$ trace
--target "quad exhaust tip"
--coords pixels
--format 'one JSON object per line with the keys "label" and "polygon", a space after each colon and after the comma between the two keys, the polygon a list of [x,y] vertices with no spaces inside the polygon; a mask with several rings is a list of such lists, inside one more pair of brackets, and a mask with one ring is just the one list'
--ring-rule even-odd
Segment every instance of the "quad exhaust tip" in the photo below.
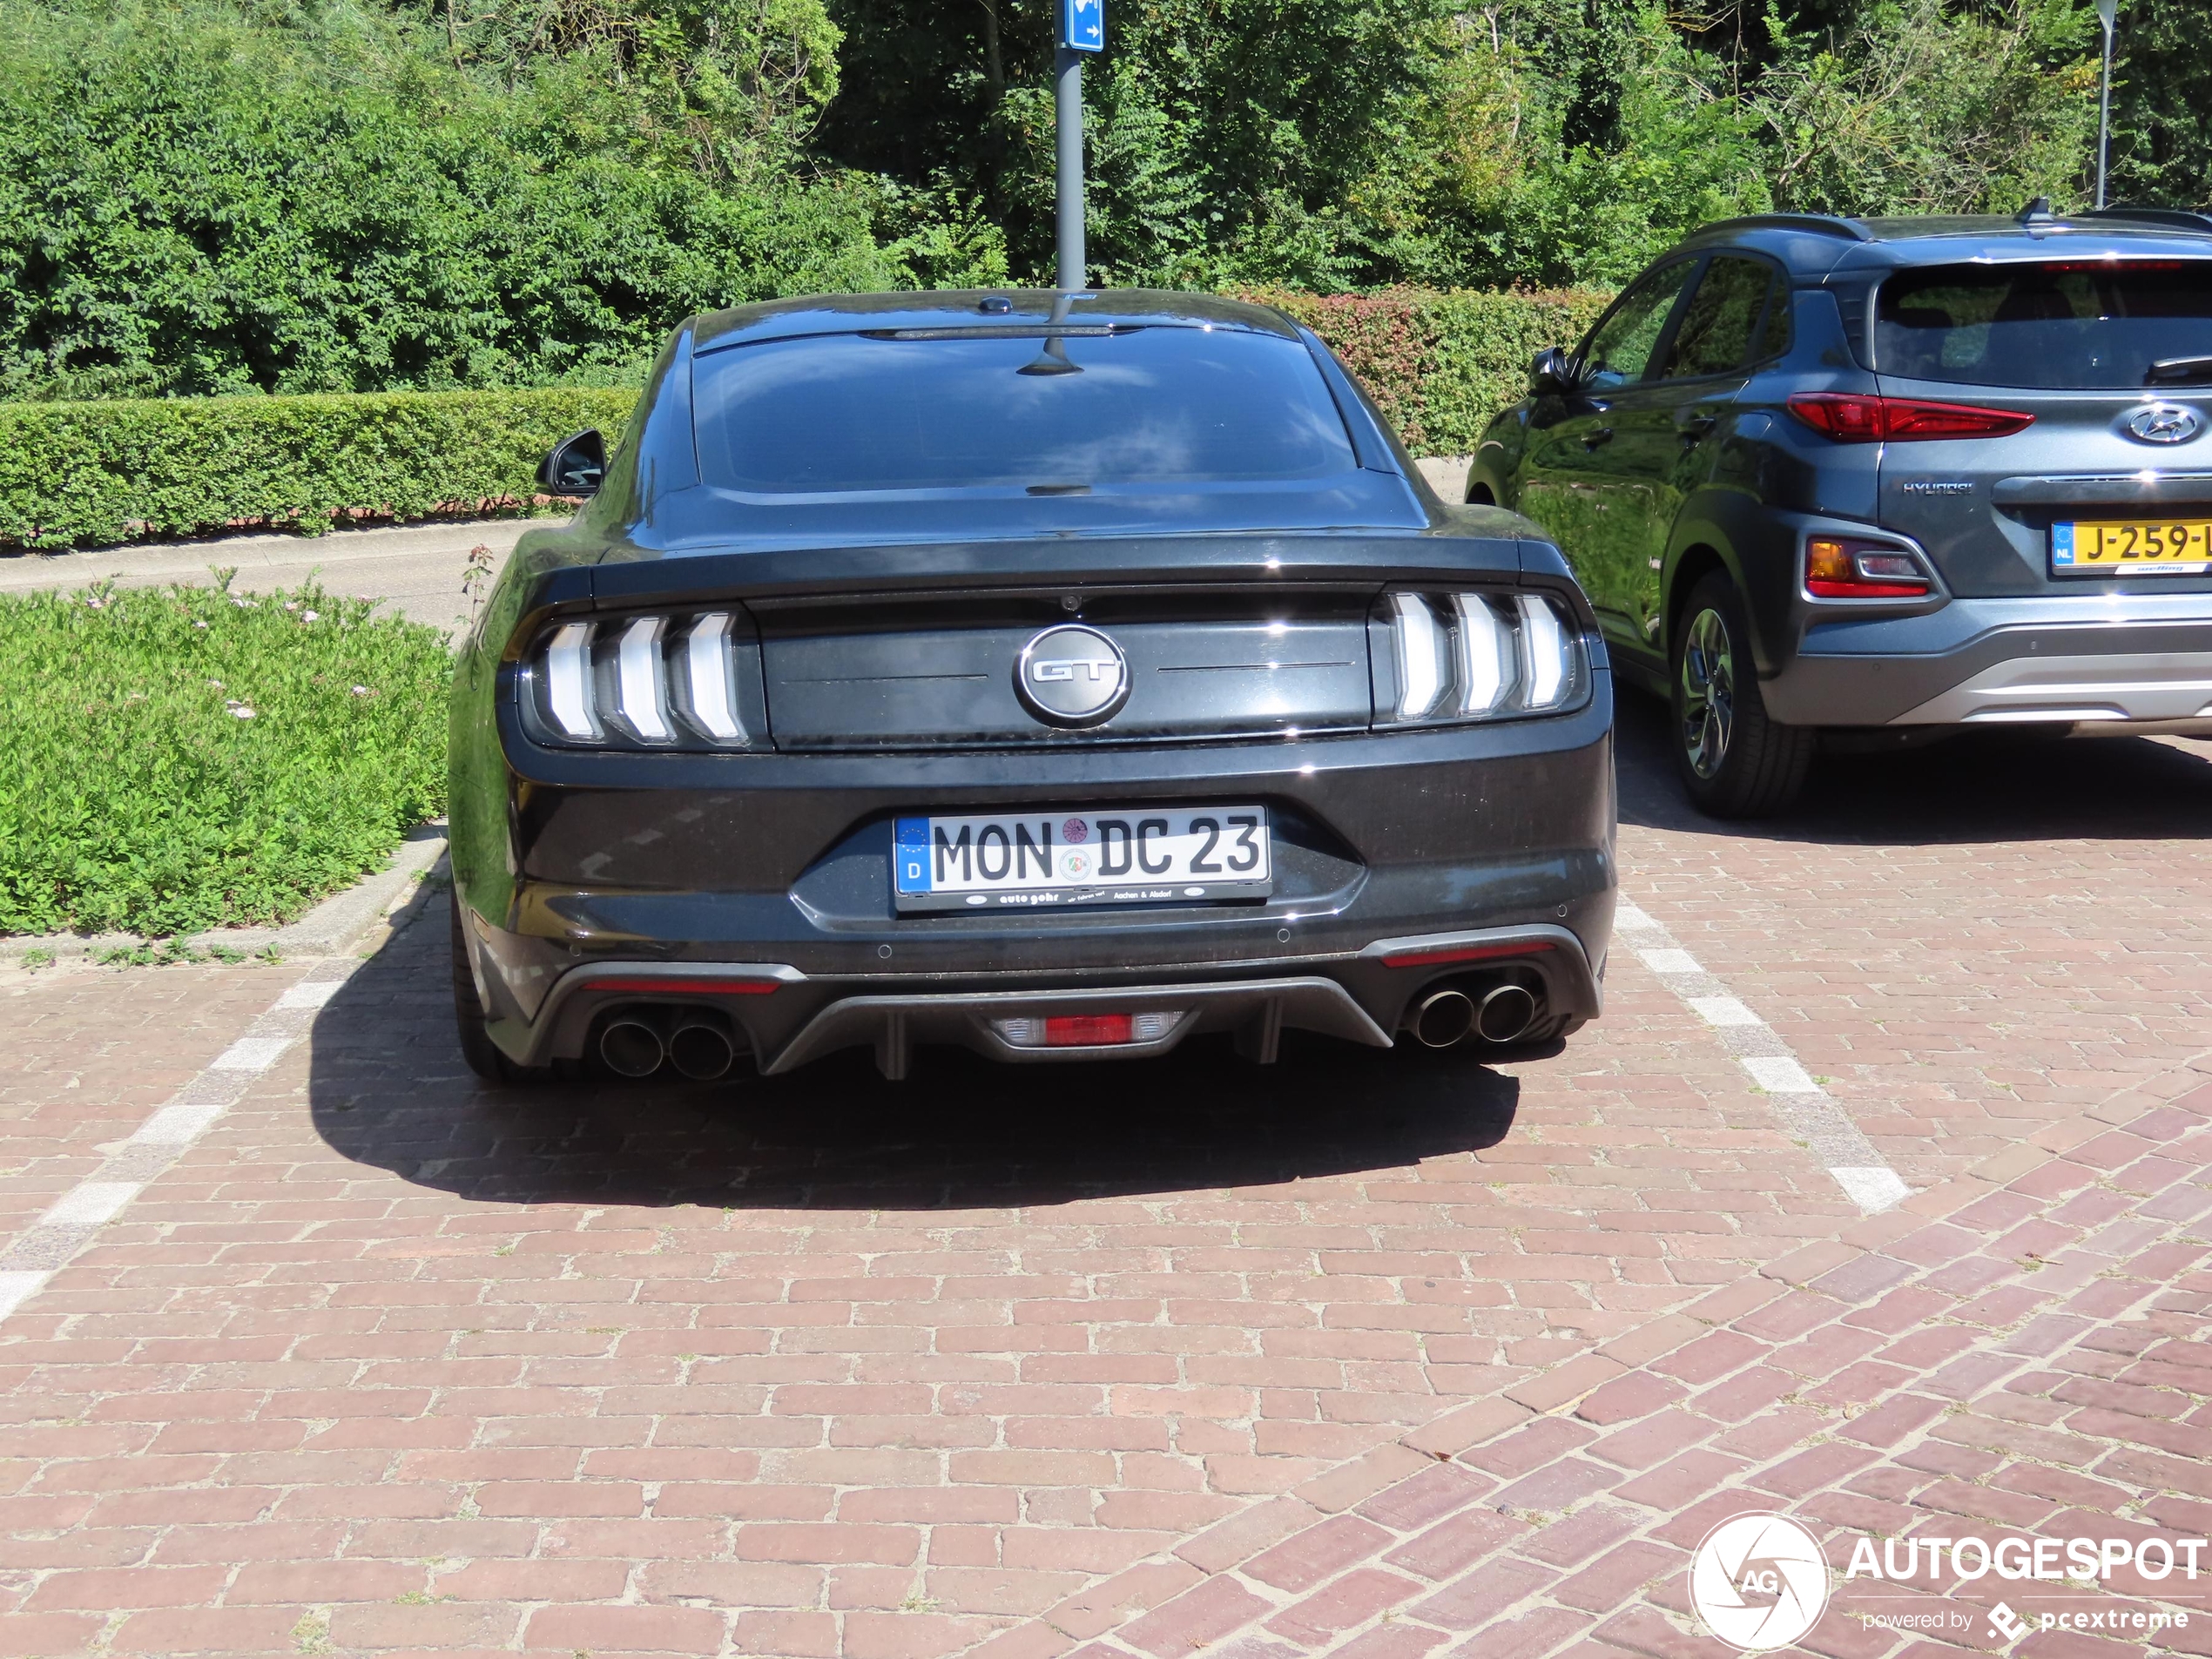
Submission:
{"label": "quad exhaust tip", "polygon": [[643,1079],[658,1071],[668,1052],[658,1031],[644,1019],[634,1016],[619,1017],[606,1024],[599,1042],[600,1056],[610,1069],[624,1077]]}
{"label": "quad exhaust tip", "polygon": [[711,1082],[727,1074],[735,1059],[735,1048],[723,1027],[710,1020],[695,1016],[679,1022],[665,1045],[668,1060],[680,1075],[693,1082]]}
{"label": "quad exhaust tip", "polygon": [[644,1079],[658,1074],[665,1064],[686,1080],[703,1082],[718,1080],[730,1072],[739,1050],[727,1028],[711,1015],[682,1010],[640,1007],[623,1010],[604,1025],[598,1040],[599,1056],[609,1070],[624,1078]]}
{"label": "quad exhaust tip", "polygon": [[1501,1043],[1513,1042],[1526,1032],[1536,1016],[1537,1006],[1534,995],[1521,984],[1507,982],[1494,987],[1483,995],[1471,1022],[1477,1035],[1487,1042]]}
{"label": "quad exhaust tip", "polygon": [[1464,992],[1448,987],[1429,993],[1419,1004],[1411,1024],[1418,1041],[1433,1049],[1449,1048],[1462,1040],[1474,1025],[1475,1005]]}
{"label": "quad exhaust tip", "polygon": [[1534,995],[1522,985],[1509,981],[1492,986],[1480,993],[1479,1001],[1464,989],[1448,985],[1429,992],[1419,1003],[1409,1023],[1417,1041],[1434,1049],[1452,1047],[1472,1035],[1490,1044],[1510,1043],[1524,1035],[1537,1017],[1538,1005]]}

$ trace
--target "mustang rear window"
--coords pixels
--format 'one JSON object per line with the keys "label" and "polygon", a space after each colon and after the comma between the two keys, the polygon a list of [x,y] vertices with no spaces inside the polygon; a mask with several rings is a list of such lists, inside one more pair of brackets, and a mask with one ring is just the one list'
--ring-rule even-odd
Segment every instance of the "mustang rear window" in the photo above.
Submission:
{"label": "mustang rear window", "polygon": [[1305,479],[1347,472],[1358,465],[1343,422],[1317,366],[1301,342],[1244,331],[1150,325],[1103,334],[906,338],[855,334],[768,341],[701,355],[695,362],[693,395],[700,467],[705,483],[751,494],[809,494],[1010,486],[1064,490],[1099,485]]}
{"label": "mustang rear window", "polygon": [[1882,281],[1875,324],[1875,368],[1881,374],[1930,381],[2040,388],[2112,389],[2212,382],[2212,361],[2192,367],[2192,359],[2212,359],[2212,260],[2056,260],[2034,264],[1959,265],[1901,271]]}

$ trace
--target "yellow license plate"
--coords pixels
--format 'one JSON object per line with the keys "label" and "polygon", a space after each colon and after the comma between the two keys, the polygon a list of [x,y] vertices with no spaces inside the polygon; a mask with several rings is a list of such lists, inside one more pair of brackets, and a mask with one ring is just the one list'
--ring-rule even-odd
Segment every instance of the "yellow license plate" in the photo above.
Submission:
{"label": "yellow license plate", "polygon": [[2212,519],[2174,519],[2063,522],[2053,525],[2051,560],[2054,574],[2193,574],[2212,570]]}

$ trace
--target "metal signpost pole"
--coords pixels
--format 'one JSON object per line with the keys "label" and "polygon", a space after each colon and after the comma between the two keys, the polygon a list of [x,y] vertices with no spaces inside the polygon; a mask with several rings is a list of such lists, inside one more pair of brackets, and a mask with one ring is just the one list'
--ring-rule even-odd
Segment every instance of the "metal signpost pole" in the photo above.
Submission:
{"label": "metal signpost pole", "polygon": [[2097,159],[2096,207],[2101,210],[2107,206],[2109,107],[2114,30],[2118,0],[2096,0],[2096,8],[2101,23],[2103,54]]}
{"label": "metal signpost pole", "polygon": [[1103,0],[1061,0],[1055,69],[1055,103],[1057,148],[1056,212],[1057,286],[1063,291],[1080,291],[1087,286],[1084,228],[1082,68],[1083,57],[1103,50]]}

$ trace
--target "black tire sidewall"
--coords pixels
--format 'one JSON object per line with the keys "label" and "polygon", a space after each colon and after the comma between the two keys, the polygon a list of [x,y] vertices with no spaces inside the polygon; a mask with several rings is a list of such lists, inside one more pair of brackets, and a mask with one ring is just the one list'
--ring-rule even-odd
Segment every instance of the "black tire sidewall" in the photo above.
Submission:
{"label": "black tire sidewall", "polygon": [[[1695,806],[1710,815],[1728,818],[1758,816],[1780,810],[1796,798],[1807,772],[1814,734],[1811,730],[1781,726],[1768,717],[1759,686],[1745,607],[1731,578],[1716,570],[1698,580],[1684,605],[1669,657],[1669,743],[1677,772]],[[1710,777],[1701,776],[1692,765],[1684,738],[1683,664],[1695,619],[1707,610],[1718,615],[1728,637],[1733,711],[1730,735],[1719,767]]]}

